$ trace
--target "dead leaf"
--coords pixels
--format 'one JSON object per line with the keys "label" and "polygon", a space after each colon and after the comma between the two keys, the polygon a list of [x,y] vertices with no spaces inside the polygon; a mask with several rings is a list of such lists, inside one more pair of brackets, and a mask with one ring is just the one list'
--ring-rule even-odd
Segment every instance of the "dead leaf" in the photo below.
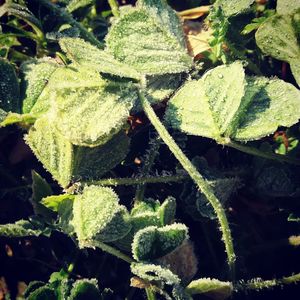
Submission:
{"label": "dead leaf", "polygon": [[212,36],[212,30],[205,24],[203,22],[185,21],[184,24],[184,31],[186,35],[187,46],[188,48],[189,54],[195,58],[196,58],[202,53],[211,49],[209,42],[211,40]]}
{"label": "dead leaf", "polygon": [[207,6],[203,6],[194,8],[179,12],[177,14],[184,20],[196,19],[208,13],[209,13],[210,7],[208,4]]}

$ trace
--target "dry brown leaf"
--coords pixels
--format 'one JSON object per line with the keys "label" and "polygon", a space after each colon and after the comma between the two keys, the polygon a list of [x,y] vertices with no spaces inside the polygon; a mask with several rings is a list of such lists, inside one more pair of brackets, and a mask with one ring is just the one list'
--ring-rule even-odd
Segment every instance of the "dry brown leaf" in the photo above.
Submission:
{"label": "dry brown leaf", "polygon": [[209,4],[208,6],[203,6],[194,8],[179,12],[177,14],[184,20],[196,19],[208,13],[210,8]]}
{"label": "dry brown leaf", "polygon": [[186,21],[184,23],[184,30],[186,37],[187,45],[189,53],[189,54],[195,58],[199,57],[200,54],[211,49],[209,42],[212,36],[212,30],[202,22]]}

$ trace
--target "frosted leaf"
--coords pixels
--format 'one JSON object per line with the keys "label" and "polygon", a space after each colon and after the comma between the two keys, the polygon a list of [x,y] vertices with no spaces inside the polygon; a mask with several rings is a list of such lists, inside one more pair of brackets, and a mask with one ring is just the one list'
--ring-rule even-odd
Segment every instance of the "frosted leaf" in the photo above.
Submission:
{"label": "frosted leaf", "polygon": [[131,78],[139,80],[141,76],[137,71],[123,63],[118,61],[110,54],[102,50],[79,38],[63,38],[58,41],[61,47],[71,61],[80,65],[91,68],[100,72],[127,78]]}
{"label": "frosted leaf", "polygon": [[230,65],[217,67],[205,74],[200,80],[188,82],[169,102],[166,114],[166,119],[173,128],[178,129],[193,135],[197,135],[212,138],[218,141],[226,137],[238,140],[246,141],[259,139],[276,131],[279,126],[291,126],[299,121],[300,115],[300,91],[290,84],[278,79],[256,78],[253,79],[249,78],[245,79],[244,71],[240,63],[237,62]]}
{"label": "frosted leaf", "polygon": [[[192,59],[187,53],[185,46],[179,41],[177,36],[171,31],[169,27],[162,23],[161,17],[154,16],[154,8],[150,10],[139,7],[139,8],[131,10],[127,13],[121,16],[112,26],[106,38],[107,46],[107,51],[112,54],[115,58],[133,68],[141,74],[150,75],[168,74],[186,72],[189,70],[192,64]],[[168,12],[160,11],[157,15],[168,14]],[[175,26],[181,26],[177,18],[176,22]]]}
{"label": "frosted leaf", "polygon": [[10,111],[15,112],[19,112],[20,108],[19,99],[20,97],[18,80],[14,69],[12,65],[7,61],[1,58],[0,59],[0,116],[0,120],[5,118],[5,113]]}
{"label": "frosted leaf", "polygon": [[82,279],[80,280],[76,280],[72,287],[70,295],[67,299],[68,300],[81,300],[85,299],[92,300],[97,300],[102,299],[101,294],[98,287],[98,283],[96,279]]}
{"label": "frosted leaf", "polygon": [[179,129],[193,135],[197,135],[217,139],[229,128],[240,105],[244,92],[244,72],[241,63],[237,62],[230,65],[226,65],[214,68],[205,74],[200,80],[187,82],[171,99],[168,104],[168,109],[166,113],[166,120],[171,124],[173,128]]}
{"label": "frosted leaf", "polygon": [[202,279],[194,280],[187,286],[186,291],[190,294],[192,295],[201,294],[208,296],[213,299],[217,300],[221,300],[226,299],[231,296],[233,291],[233,287],[231,282],[221,281],[216,279],[206,278],[200,278]]}
{"label": "frosted leaf", "polygon": [[91,179],[98,179],[121,162],[126,156],[129,150],[130,140],[126,134],[122,131],[115,135],[106,143],[97,147],[89,148],[91,147],[82,147],[74,146],[74,167],[72,176],[74,180]]}
{"label": "frosted leaf", "polygon": [[159,265],[150,264],[136,263],[132,263],[131,266],[131,272],[137,276],[143,279],[151,282],[152,281],[160,281],[165,284],[170,285],[179,284],[180,280],[178,276],[172,273],[170,270]]}
{"label": "frosted leaf", "polygon": [[[236,131],[231,137],[237,140],[255,140],[268,135],[276,131],[279,126],[289,127],[297,123],[300,118],[300,91],[291,84],[290,84],[278,79],[269,80],[263,77],[259,77],[257,78],[248,78],[248,84],[247,89],[252,89],[252,97],[245,114],[241,115],[238,127]],[[253,94],[253,89],[256,88],[256,92]]]}
{"label": "frosted leaf", "polygon": [[57,299],[57,294],[56,296],[55,290],[48,285],[45,285],[36,289],[31,293],[29,295],[26,299],[29,300],[42,300],[40,299],[47,300],[53,300]]}
{"label": "frosted leaf", "polygon": [[282,0],[277,0],[277,3],[276,10],[278,14],[291,14],[293,13],[300,8],[300,0],[288,0],[290,1]]}
{"label": "frosted leaf", "polygon": [[33,127],[30,128],[29,133],[24,137],[27,143],[37,158],[41,161],[43,165],[62,186],[65,187],[70,183],[72,172],[74,155],[73,150],[73,146],[69,141],[65,139],[63,135],[55,128],[53,120],[47,116],[44,116],[36,121]]}
{"label": "frosted leaf", "polygon": [[40,236],[43,232],[42,230],[35,228],[31,222],[24,220],[20,220],[16,222],[9,224],[0,225],[0,236],[9,237],[17,237],[36,236]]}
{"label": "frosted leaf", "polygon": [[67,4],[66,10],[71,13],[72,12],[78,9],[89,5],[93,3],[94,2],[96,1],[94,0],[71,0],[70,2],[69,0],[68,6]]}
{"label": "frosted leaf", "polygon": [[166,199],[161,205],[158,210],[158,214],[160,219],[160,222],[162,226],[170,224],[174,222],[175,215],[176,211],[176,199],[173,197],[167,197]]}
{"label": "frosted leaf", "polygon": [[172,251],[182,244],[188,237],[188,231],[187,227],[183,224],[175,224],[165,226],[160,228],[155,226],[150,226],[140,230],[135,234],[134,239],[132,245],[132,250],[133,256],[136,260],[141,261],[149,261],[153,259],[161,257]]}
{"label": "frosted leaf", "polygon": [[55,75],[55,79],[51,81],[51,86],[56,95],[54,102],[54,113],[56,126],[64,135],[69,141],[76,145],[93,147],[104,144],[125,125],[127,119],[130,111],[137,96],[135,90],[130,84],[124,83],[112,82],[105,80],[94,70],[81,67],[79,70],[71,68],[58,69]]}
{"label": "frosted leaf", "polygon": [[52,75],[59,65],[54,59],[48,58],[38,59],[40,60],[35,59],[27,61],[21,65],[21,91],[23,100],[22,107],[22,113],[39,112],[46,112],[50,106],[48,97],[41,94],[43,93],[49,95],[44,90],[47,86],[49,80]]}
{"label": "frosted leaf", "polygon": [[296,28],[296,24],[293,22],[293,18],[289,15],[277,15],[277,14],[267,19],[262,25],[261,25],[257,31],[255,36],[257,45],[264,53],[273,57],[279,60],[285,61],[290,63],[292,72],[299,86],[300,85],[299,66],[300,48],[297,36]]}
{"label": "frosted leaf", "polygon": [[84,188],[83,193],[75,197],[73,208],[73,218],[72,223],[79,242],[79,247],[92,247],[92,240],[99,240],[105,242],[110,242],[115,241],[123,237],[130,231],[131,227],[129,220],[129,216],[126,207],[119,204],[119,198],[112,189],[98,186],[89,186]]}
{"label": "frosted leaf", "polygon": [[242,13],[249,9],[251,4],[252,4],[256,1],[254,0],[229,0],[231,1],[225,0],[217,0],[214,5],[216,6],[220,6],[221,7],[223,11],[225,16],[228,17],[241,13]]}
{"label": "frosted leaf", "polygon": [[184,48],[186,45],[183,31],[181,21],[177,14],[168,4],[166,0],[138,0],[137,6],[145,9],[156,21],[162,27],[167,29],[178,41],[180,45]]}

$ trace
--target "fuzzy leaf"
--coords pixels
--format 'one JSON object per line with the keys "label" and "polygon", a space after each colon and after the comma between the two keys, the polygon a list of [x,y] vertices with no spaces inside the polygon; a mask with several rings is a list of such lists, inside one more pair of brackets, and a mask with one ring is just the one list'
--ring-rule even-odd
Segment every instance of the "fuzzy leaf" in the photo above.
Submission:
{"label": "fuzzy leaf", "polygon": [[118,61],[110,54],[102,50],[79,38],[63,38],[58,41],[61,47],[71,61],[78,64],[82,66],[88,67],[100,72],[127,78],[132,78],[138,80],[140,79],[141,75],[136,71],[130,67]]}
{"label": "fuzzy leaf", "polygon": [[90,179],[98,179],[107,172],[113,168],[121,162],[126,156],[128,152],[129,148],[130,140],[126,134],[122,131],[115,135],[106,143],[97,147],[89,148],[91,147],[75,147],[74,152],[75,153],[74,164],[73,176],[75,180]]}
{"label": "fuzzy leaf", "polygon": [[161,257],[172,251],[182,244],[188,237],[188,231],[186,226],[182,224],[172,224],[160,228],[155,226],[150,226],[140,230],[135,234],[134,239],[132,245],[132,250],[133,256],[136,260],[141,261],[148,261],[157,258]]}
{"label": "fuzzy leaf", "polygon": [[293,74],[299,86],[300,85],[299,66],[300,48],[297,36],[295,25],[291,16],[287,15],[277,15],[277,14],[267,19],[261,26],[260,26],[255,35],[257,44],[262,51],[266,54],[271,56],[279,60],[285,61],[290,63]]}
{"label": "fuzzy leaf", "polygon": [[44,166],[61,185],[65,188],[70,182],[72,173],[73,155],[73,147],[71,143],[62,136],[60,132],[58,132],[53,123],[52,119],[45,116],[36,121],[33,127],[32,126],[25,138],[26,141],[37,158],[41,161]]}
{"label": "fuzzy leaf", "polygon": [[180,45],[181,45],[184,49],[186,45],[181,22],[177,14],[168,4],[166,0],[138,0],[137,7],[144,8],[156,21],[163,28],[164,28],[175,37]]}
{"label": "fuzzy leaf", "polygon": [[84,188],[83,193],[75,197],[73,208],[73,218],[72,223],[78,239],[80,247],[88,247],[92,245],[92,240],[97,239],[104,242],[111,242],[119,239],[126,235],[130,231],[131,227],[128,213],[125,207],[120,205],[118,197],[112,189],[95,186],[89,186]]}
{"label": "fuzzy leaf", "polygon": [[[19,99],[20,97],[18,80],[13,67],[9,62],[1,58],[0,59],[0,109],[2,112],[2,115],[6,114],[2,111],[9,112],[10,111],[15,112],[19,112]],[[2,118],[3,120],[3,115]],[[1,121],[1,116],[0,119]]]}
{"label": "fuzzy leaf", "polygon": [[290,84],[278,79],[269,80],[263,77],[256,78],[247,78],[248,83],[247,90],[251,91],[245,94],[250,96],[251,100],[250,100],[245,114],[242,114],[239,118],[239,123],[236,132],[231,136],[237,140],[255,140],[263,137],[275,132],[278,127],[281,126],[289,127],[298,122],[300,115],[300,91],[291,84]]}
{"label": "fuzzy leaf", "polygon": [[[171,13],[170,9],[165,5],[165,1],[142,1],[140,8],[130,10],[128,13],[122,15],[112,26],[106,38],[108,52],[112,54],[116,59],[123,62],[129,66],[134,68],[138,73],[149,75],[169,74],[176,73],[187,72],[191,66],[193,60],[189,56],[183,44],[183,33],[179,31],[180,23],[177,17],[173,16],[174,12]],[[161,10],[157,10],[152,3],[160,3]],[[152,9],[144,8],[146,2],[150,4],[145,6]],[[166,16],[166,20],[161,18]],[[172,24],[165,25],[170,22]]]}
{"label": "fuzzy leaf", "polygon": [[69,13],[70,11],[70,13],[78,9],[89,5],[93,3],[94,2],[96,2],[93,0],[70,0],[66,8]]}
{"label": "fuzzy leaf", "polygon": [[287,1],[285,0],[277,0],[277,4],[276,9],[277,13],[282,15],[291,14],[293,13],[300,8],[300,0],[291,0]]}
{"label": "fuzzy leaf", "polygon": [[69,295],[68,300],[87,300],[85,299],[93,300],[97,300],[101,299],[101,294],[98,288],[98,284],[96,279],[92,279],[88,280],[86,279],[82,279],[80,280],[76,280],[76,281],[73,285],[70,296]]}
{"label": "fuzzy leaf", "polygon": [[246,141],[259,139],[274,132],[280,126],[290,126],[298,122],[300,115],[300,92],[292,85],[281,80],[275,79],[271,80],[261,77],[255,78],[247,77],[245,81],[244,70],[239,62],[232,63],[234,64],[217,67],[205,74],[200,80],[188,82],[169,102],[169,106],[166,115],[166,119],[175,129],[179,129],[190,134],[212,138],[218,141],[225,137]]}
{"label": "fuzzy leaf", "polygon": [[45,285],[45,282],[39,281],[30,281],[24,293],[24,297],[27,299],[30,294],[35,290],[38,288],[39,288]]}
{"label": "fuzzy leaf", "polygon": [[254,0],[229,0],[231,1],[225,0],[217,0],[214,5],[216,6],[220,6],[221,7],[223,11],[225,16],[228,17],[241,13],[242,13],[250,8],[250,5],[254,3],[256,1]]}
{"label": "fuzzy leaf", "polygon": [[174,222],[175,215],[176,211],[176,199],[172,197],[167,197],[166,199],[161,205],[158,210],[158,214],[160,218],[160,222],[162,226],[167,225],[168,225]]}
{"label": "fuzzy leaf", "polygon": [[229,128],[240,105],[241,99],[244,94],[244,72],[241,63],[237,62],[230,65],[226,65],[215,68],[208,72],[199,81],[190,81],[181,88],[169,102],[169,106],[166,116],[167,121],[175,128],[186,132],[190,134],[202,136],[217,139]]}
{"label": "fuzzy leaf", "polygon": [[170,270],[159,265],[150,264],[136,263],[132,263],[130,267],[131,267],[131,272],[141,278],[148,281],[160,281],[165,284],[170,285],[179,284],[180,280],[178,276],[172,273]]}
{"label": "fuzzy leaf", "polygon": [[0,236],[9,237],[22,237],[33,236],[37,236],[42,235],[43,231],[34,227],[31,222],[24,220],[19,220],[19,221],[9,224],[0,225]]}
{"label": "fuzzy leaf", "polygon": [[36,290],[31,293],[30,294],[26,300],[57,300],[56,294],[54,289],[49,286],[50,285],[46,285],[36,289]]}
{"label": "fuzzy leaf", "polygon": [[207,278],[200,278],[202,279],[195,280],[190,283],[187,287],[186,290],[189,294],[193,295],[198,294],[203,294],[208,296],[213,299],[217,300],[221,300],[226,299],[231,296],[233,291],[233,287],[231,282],[226,282],[215,279]]}
{"label": "fuzzy leaf", "polygon": [[25,113],[35,112],[36,113],[40,111],[43,112],[47,111],[50,106],[48,98],[45,94],[45,92],[48,96],[46,89],[47,85],[50,78],[59,65],[54,59],[48,58],[45,58],[37,60],[37,59],[27,61],[21,65],[21,92],[23,100],[22,108],[22,112]]}
{"label": "fuzzy leaf", "polygon": [[129,115],[129,111],[133,105],[133,101],[136,97],[135,91],[130,84],[106,81],[94,70],[81,67],[79,70],[69,68],[59,69],[55,74],[55,78],[51,82],[51,86],[56,93],[55,106],[55,120],[57,128],[75,145],[88,146],[92,147],[105,144],[117,132],[123,127]]}

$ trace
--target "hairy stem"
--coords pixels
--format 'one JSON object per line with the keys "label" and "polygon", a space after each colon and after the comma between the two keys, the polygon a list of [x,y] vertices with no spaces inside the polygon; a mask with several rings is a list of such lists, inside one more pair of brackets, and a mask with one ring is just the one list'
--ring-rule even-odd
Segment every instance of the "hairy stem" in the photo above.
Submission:
{"label": "hairy stem", "polygon": [[116,257],[117,257],[122,260],[129,263],[130,264],[134,262],[134,260],[128,256],[117,249],[100,241],[92,241],[92,246],[94,246],[101,249],[102,250]]}
{"label": "hairy stem", "polygon": [[112,13],[115,17],[119,17],[120,13],[119,12],[119,6],[117,0],[108,0],[108,2],[111,8]]}
{"label": "hairy stem", "polygon": [[286,156],[270,152],[265,152],[255,148],[234,142],[233,141],[227,142],[225,140],[224,144],[223,142],[220,144],[230,147],[248,154],[264,158],[278,161],[296,165],[300,165],[300,159],[298,159],[291,157]]}
{"label": "hairy stem", "polygon": [[69,13],[64,9],[52,3],[51,1],[47,0],[34,0],[34,2],[43,6],[49,10],[56,16],[61,19],[64,23],[67,23],[74,27],[76,27],[79,31],[81,36],[86,40],[99,47],[100,48],[104,48],[104,44],[99,41],[96,37],[83,26],[73,18],[71,14]]}
{"label": "hairy stem", "polygon": [[256,279],[252,280],[240,285],[239,289],[243,290],[244,289],[251,289],[258,290],[270,288],[277,286],[292,284],[295,284],[300,282],[300,273],[278,279],[266,280]]}
{"label": "hairy stem", "polygon": [[150,183],[163,183],[178,182],[189,179],[190,178],[186,175],[170,175],[165,176],[160,176],[162,177],[154,176],[143,177],[131,178],[111,178],[98,180],[94,180],[82,182],[84,184],[90,185],[90,184],[106,186],[130,185],[138,185]]}
{"label": "hairy stem", "polygon": [[222,233],[222,237],[225,244],[225,246],[228,262],[232,277],[234,277],[234,266],[236,257],[234,251],[233,243],[231,233],[226,215],[224,210],[221,204],[214,194],[212,189],[209,184],[197,170],[195,167],[175,142],[169,133],[159,119],[148,101],[141,91],[139,94],[141,104],[145,112],[152,124],[154,126],[161,138],[181,164],[200,189],[212,206],[217,216],[220,225],[220,229]]}
{"label": "hairy stem", "polygon": [[147,288],[146,287],[145,292],[146,290],[147,300],[156,300],[156,298],[155,294],[151,288]]}
{"label": "hairy stem", "polygon": [[[143,177],[148,175],[154,163],[156,156],[157,156],[161,141],[159,137],[155,137],[155,138],[150,140],[150,144],[151,146],[148,153],[145,156],[145,160],[142,168],[141,175]],[[135,197],[135,202],[138,202],[143,201],[146,186],[145,182],[144,184],[138,185],[136,190]]]}

